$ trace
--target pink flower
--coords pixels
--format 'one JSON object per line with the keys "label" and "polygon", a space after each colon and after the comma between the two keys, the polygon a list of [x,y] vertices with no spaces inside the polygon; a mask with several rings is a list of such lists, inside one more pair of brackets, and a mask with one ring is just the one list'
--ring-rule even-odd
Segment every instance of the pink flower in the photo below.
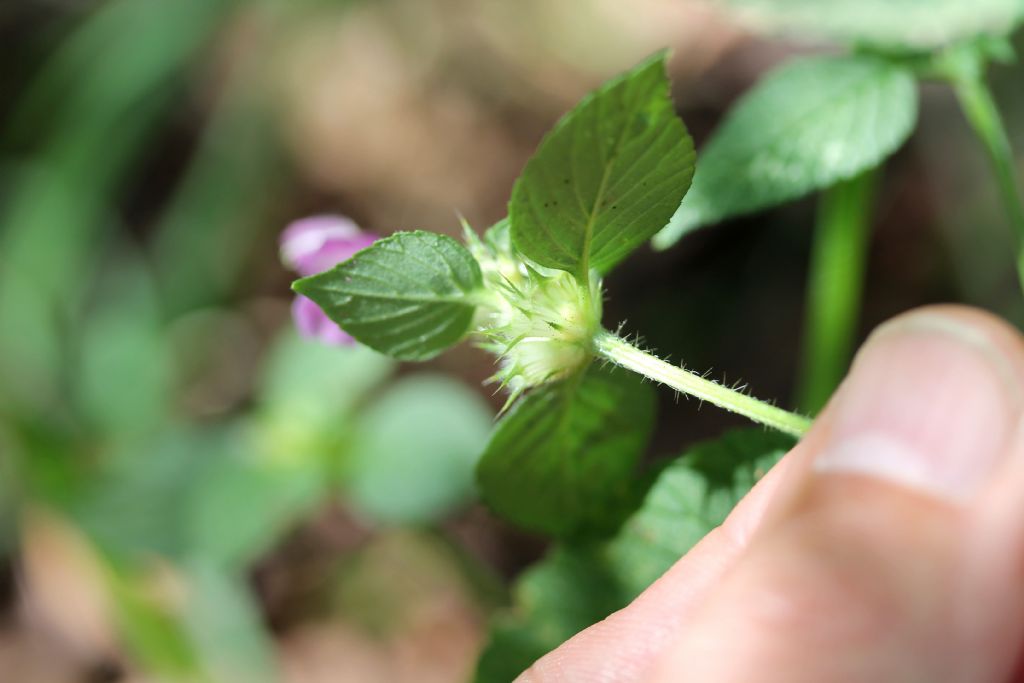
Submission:
{"label": "pink flower", "polygon": [[[355,223],[346,217],[333,215],[320,215],[293,221],[283,232],[280,239],[280,255],[285,265],[304,278],[330,269],[372,244],[379,236],[361,231]],[[334,345],[351,344],[355,341],[342,330],[311,300],[298,294],[292,305],[293,320],[300,334],[309,338],[316,338],[325,343]]]}

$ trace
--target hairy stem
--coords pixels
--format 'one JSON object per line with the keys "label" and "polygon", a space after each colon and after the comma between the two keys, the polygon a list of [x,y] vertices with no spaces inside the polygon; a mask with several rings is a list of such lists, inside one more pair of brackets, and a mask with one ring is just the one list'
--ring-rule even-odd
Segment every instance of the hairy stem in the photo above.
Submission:
{"label": "hairy stem", "polygon": [[1000,112],[980,68],[961,68],[951,74],[950,78],[964,113],[973,130],[984,146],[998,184],[1000,194],[1018,242],[1016,264],[1021,286],[1024,291],[1024,202],[1017,176],[1014,156]]}
{"label": "hairy stem", "polygon": [[594,339],[594,347],[597,355],[615,364],[684,393],[777,430],[796,436],[802,436],[810,426],[810,420],[806,417],[789,412],[707,379],[690,371],[662,360],[637,348],[623,339],[605,330],[601,330]]}
{"label": "hairy stem", "polygon": [[855,178],[835,185],[823,194],[819,206],[808,281],[799,400],[800,409],[814,415],[820,410],[838,385],[847,368],[852,353],[861,301],[867,244],[869,240],[871,212],[878,172],[871,170]]}

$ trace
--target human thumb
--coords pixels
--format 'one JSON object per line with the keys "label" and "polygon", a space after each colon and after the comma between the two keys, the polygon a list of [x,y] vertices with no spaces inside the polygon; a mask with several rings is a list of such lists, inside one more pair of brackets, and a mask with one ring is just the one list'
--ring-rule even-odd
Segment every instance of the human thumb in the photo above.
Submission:
{"label": "human thumb", "polygon": [[1024,399],[1024,346],[1015,330],[989,315],[961,307],[935,307],[904,315],[878,329],[858,355],[850,374],[808,436],[794,452],[795,468],[774,498],[748,547],[690,617],[658,668],[657,681],[899,681],[1002,682],[1012,676],[1024,632],[1024,450],[1018,430]]}

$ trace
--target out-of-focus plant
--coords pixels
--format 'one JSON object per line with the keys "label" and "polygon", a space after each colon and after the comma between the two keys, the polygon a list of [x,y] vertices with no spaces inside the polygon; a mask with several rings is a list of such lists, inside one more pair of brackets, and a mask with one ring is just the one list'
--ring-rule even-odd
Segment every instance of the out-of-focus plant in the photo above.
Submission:
{"label": "out-of-focus plant", "polygon": [[[190,70],[212,50],[213,41],[242,10],[286,17],[301,10],[295,3],[187,0],[170,4],[117,0],[98,6],[67,38],[17,105],[4,135],[5,160],[0,229],[0,552],[19,555],[29,596],[71,641],[94,645],[88,657],[109,656],[155,679],[224,682],[278,680],[276,656],[247,574],[282,538],[325,502],[343,500],[367,526],[431,526],[473,500],[472,469],[491,425],[491,412],[476,394],[450,378],[426,373],[396,378],[393,362],[363,347],[332,352],[287,333],[275,339],[265,362],[255,367],[256,333],[243,315],[226,307],[250,250],[281,152],[268,123],[275,111],[253,75],[259,61],[241,59],[210,106],[208,120],[176,190],[152,220],[152,238],[142,245],[123,235],[121,196],[147,165],[147,144],[183,94]],[[189,405],[188,365],[219,346],[233,344],[226,357],[254,376],[226,407],[201,420]]]}
{"label": "out-of-focus plant", "polygon": [[[48,506],[49,514],[73,521],[83,543],[93,544],[105,583],[91,588],[110,597],[113,622],[143,668],[156,673],[220,681],[273,680],[274,666],[255,606],[245,587],[244,571],[322,501],[342,497],[370,524],[424,524],[439,520],[472,498],[472,468],[491,426],[490,412],[468,389],[443,376],[419,374],[382,386],[394,370],[390,361],[362,347],[335,351],[287,334],[272,352],[251,413],[214,427],[161,423],[146,434],[107,448],[99,462],[87,467],[73,461],[79,444],[50,445],[50,457],[33,444],[26,444],[20,480],[28,487],[18,493],[19,506]],[[39,536],[38,526],[22,521],[27,544]],[[161,585],[180,585],[181,598],[163,596]],[[114,405],[106,415],[124,415]],[[91,409],[103,408],[103,402],[91,402]],[[122,403],[129,415],[137,407]]]}

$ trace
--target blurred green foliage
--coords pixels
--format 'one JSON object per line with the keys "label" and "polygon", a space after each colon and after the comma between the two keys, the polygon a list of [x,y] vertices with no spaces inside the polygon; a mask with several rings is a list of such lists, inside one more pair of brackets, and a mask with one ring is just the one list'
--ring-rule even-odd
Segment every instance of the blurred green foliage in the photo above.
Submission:
{"label": "blurred green foliage", "polygon": [[[281,159],[271,124],[275,107],[251,75],[263,67],[259,54],[238,61],[209,106],[201,133],[171,196],[160,200],[143,237],[130,233],[123,197],[145,179],[152,135],[180,110],[194,67],[211,52],[228,19],[246,4],[227,0],[185,0],[163,3],[117,0],[100,4],[73,26],[13,109],[2,139],[5,152],[0,226],[0,546],[6,556],[21,545],[59,539],[47,547],[46,563],[62,561],[61,552],[81,544],[102,579],[97,586],[134,664],[153,676],[200,681],[276,681],[276,661],[247,577],[252,566],[324,502],[345,500],[369,525],[434,524],[472,499],[472,469],[492,424],[491,411],[477,394],[455,380],[434,375],[395,378],[395,364],[363,347],[327,349],[282,331],[267,342],[237,305],[238,283],[255,244],[276,240],[263,218]],[[261,363],[242,364],[244,395],[208,416],[190,405],[190,365],[242,358],[269,344]],[[307,4],[267,0],[244,9],[274,13],[283,26]],[[42,510],[57,526],[36,524]]]}

